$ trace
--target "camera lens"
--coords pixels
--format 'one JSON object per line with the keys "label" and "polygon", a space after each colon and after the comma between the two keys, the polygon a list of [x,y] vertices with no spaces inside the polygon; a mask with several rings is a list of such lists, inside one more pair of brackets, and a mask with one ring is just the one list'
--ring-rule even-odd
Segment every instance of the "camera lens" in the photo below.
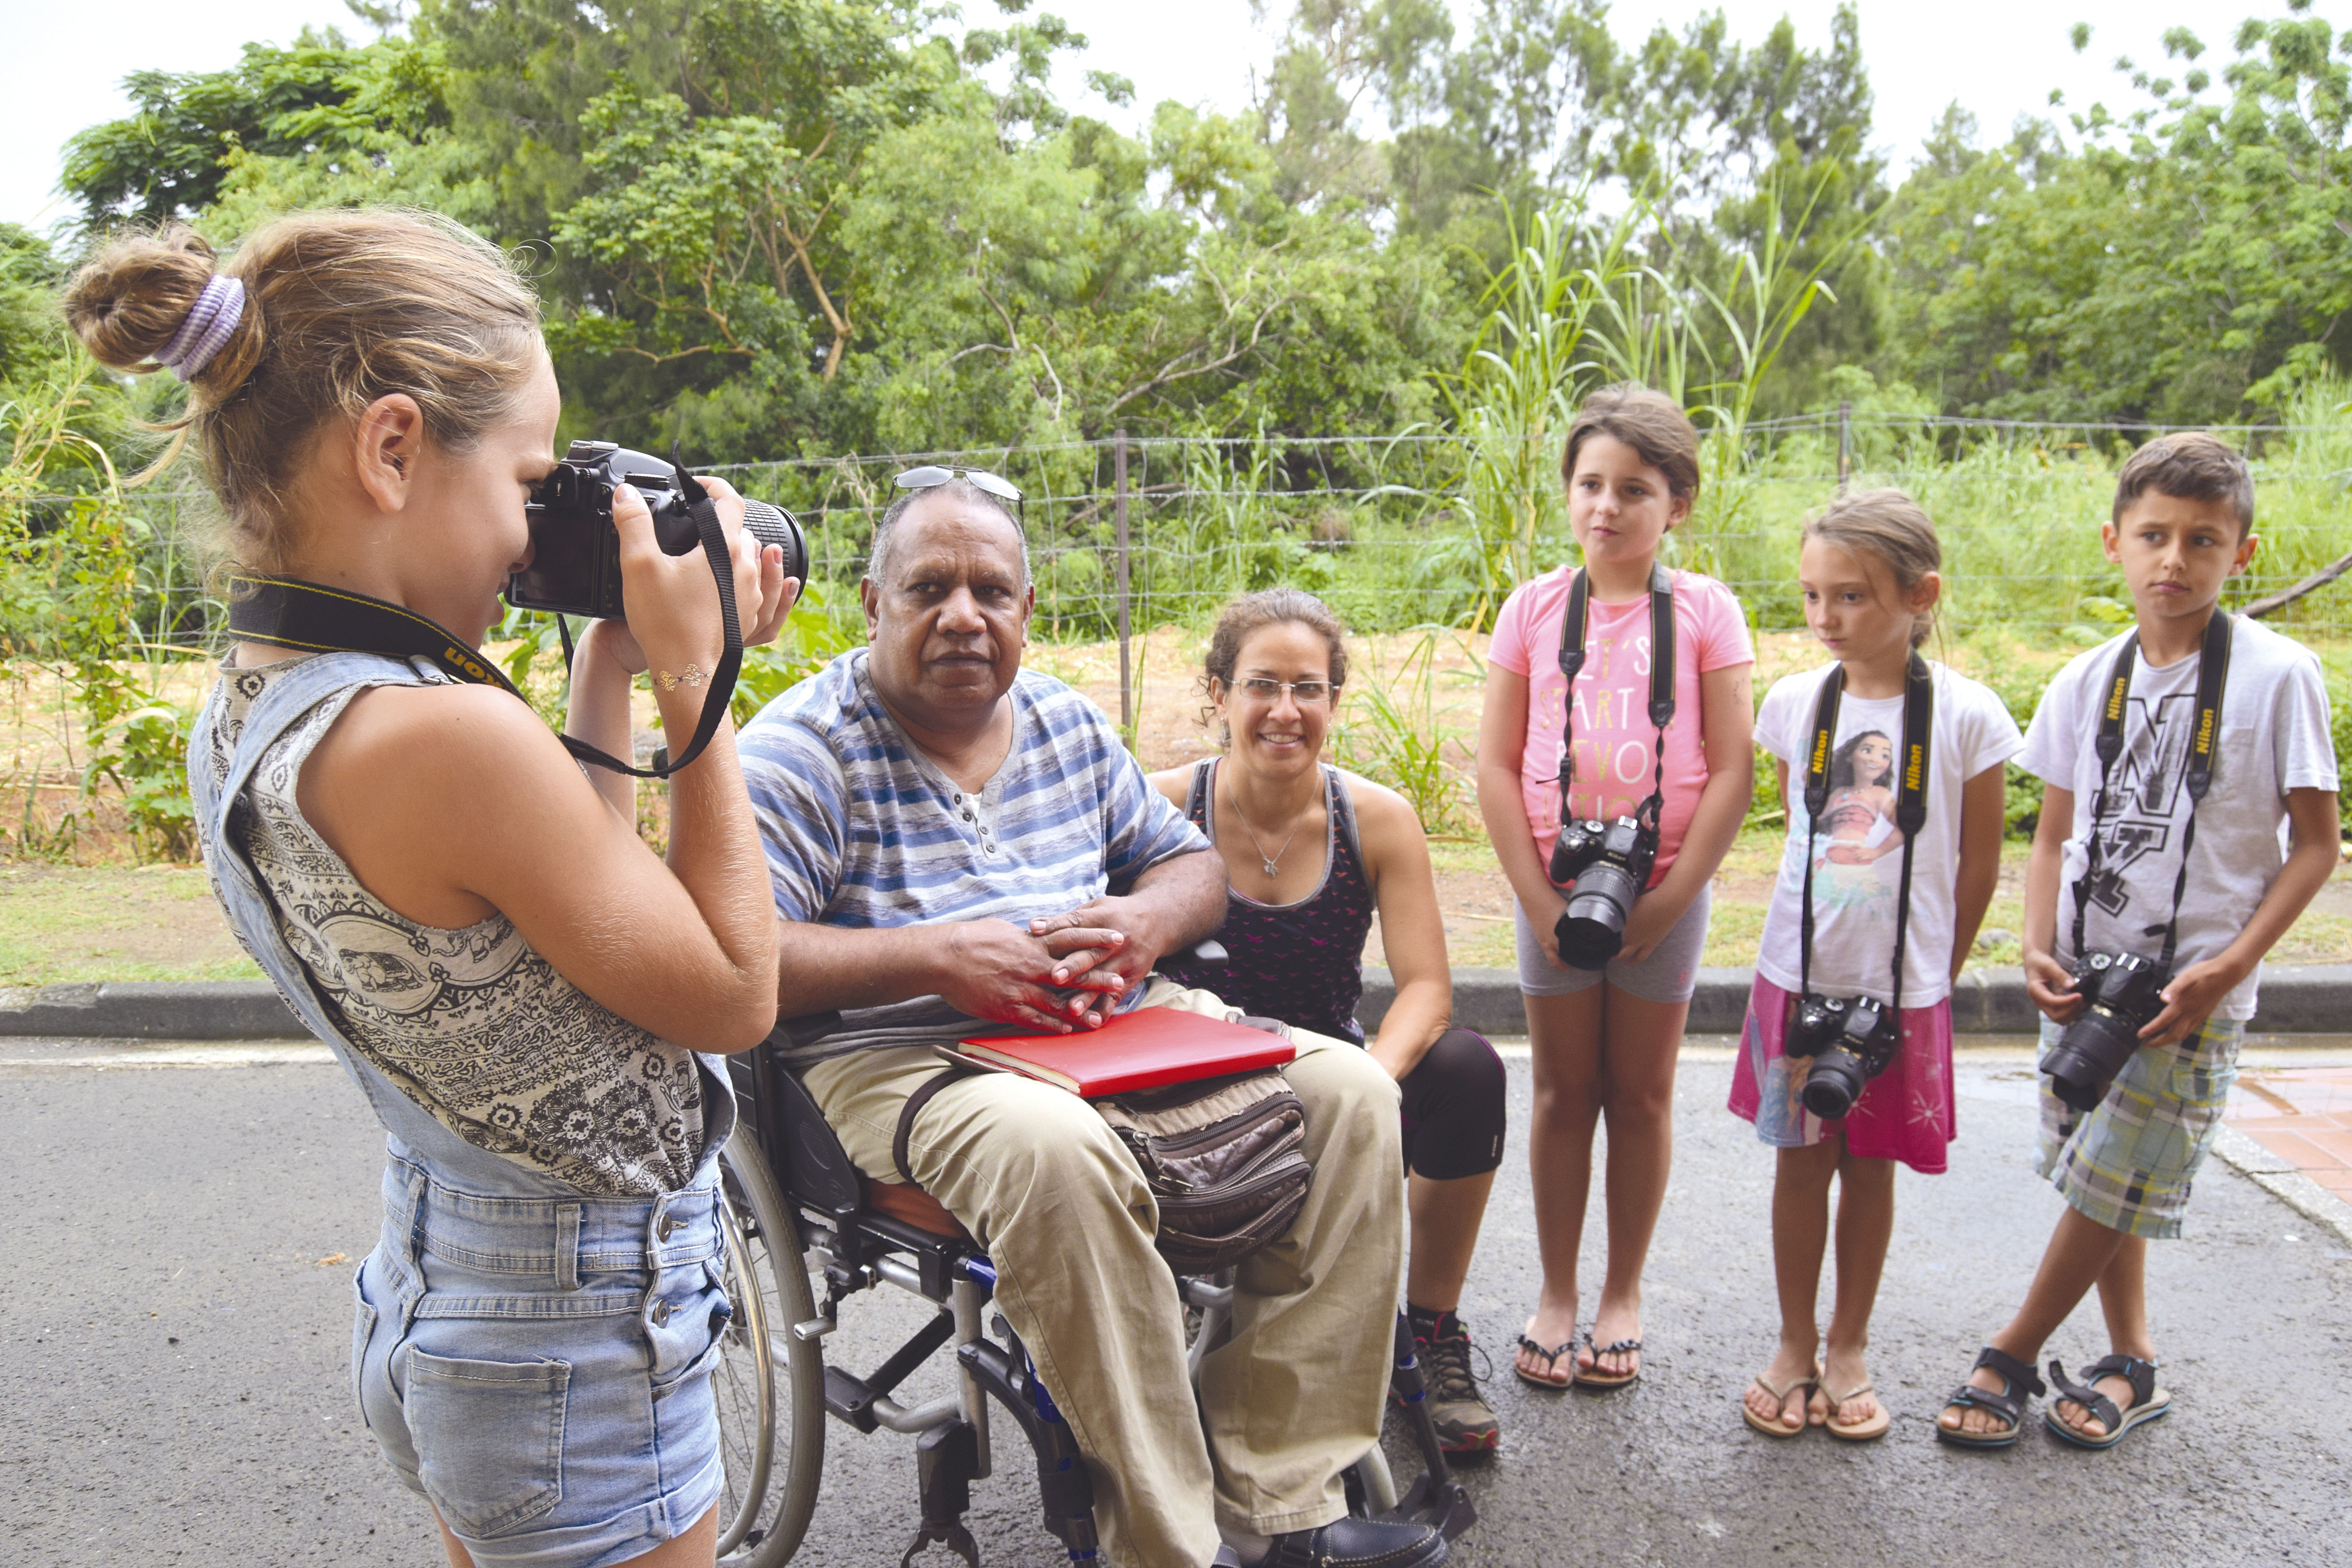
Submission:
{"label": "camera lens", "polygon": [[1622,867],[1606,861],[1591,866],[1580,874],[1569,895],[1566,911],[1556,928],[1561,959],[1572,967],[1587,970],[1600,970],[1622,949],[1623,928],[1638,889],[1632,876]]}
{"label": "camera lens", "polygon": [[783,576],[806,583],[808,574],[808,553],[804,534],[793,515],[763,501],[745,500],[745,529],[764,545],[773,544],[783,547]]}
{"label": "camera lens", "polygon": [[1848,1115],[1869,1077],[1864,1062],[1852,1051],[1842,1045],[1823,1049],[1815,1058],[1800,1095],[1808,1111],[1824,1120],[1835,1120]]}
{"label": "camera lens", "polygon": [[2053,1078],[2053,1090],[2068,1108],[2085,1113],[2099,1103],[2111,1082],[2139,1046],[2137,1023],[2129,1016],[2095,1005],[2065,1027],[2042,1065],[2042,1070]]}

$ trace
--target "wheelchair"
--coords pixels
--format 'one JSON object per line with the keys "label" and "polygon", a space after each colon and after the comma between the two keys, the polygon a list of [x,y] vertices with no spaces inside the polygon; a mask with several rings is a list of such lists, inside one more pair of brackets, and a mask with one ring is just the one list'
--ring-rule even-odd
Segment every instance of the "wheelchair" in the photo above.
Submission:
{"label": "wheelchair", "polygon": [[[918,1523],[900,1567],[939,1544],[978,1568],[978,1547],[962,1521],[973,1482],[990,1477],[994,1458],[991,1401],[1017,1426],[1034,1461],[1045,1529],[1062,1542],[1073,1564],[1097,1559],[1091,1483],[1070,1429],[1003,1317],[987,1312],[996,1278],[991,1261],[946,1210],[919,1190],[865,1183],[806,1089],[763,1046],[730,1061],[742,1117],[722,1157],[730,1299],[736,1307],[714,1375],[726,1471],[717,1557],[730,1568],[779,1568],[797,1552],[816,1504],[829,1418],[866,1435],[881,1428],[916,1436]],[[1345,1477],[1352,1510],[1434,1524],[1450,1539],[1475,1521],[1472,1500],[1450,1470],[1425,1405],[1425,1387],[1406,1320],[1399,1313],[1391,1386],[1424,1469],[1402,1497],[1377,1443]],[[822,1347],[847,1300],[884,1284],[929,1301],[936,1313],[874,1371],[862,1376],[824,1362]],[[1231,1273],[1216,1278],[1179,1278],[1178,1290],[1198,1321],[1188,1353],[1192,1375],[1230,1320]],[[892,1397],[909,1376],[943,1348],[954,1356],[952,1393],[909,1407]],[[826,1291],[820,1310],[811,1271]]]}

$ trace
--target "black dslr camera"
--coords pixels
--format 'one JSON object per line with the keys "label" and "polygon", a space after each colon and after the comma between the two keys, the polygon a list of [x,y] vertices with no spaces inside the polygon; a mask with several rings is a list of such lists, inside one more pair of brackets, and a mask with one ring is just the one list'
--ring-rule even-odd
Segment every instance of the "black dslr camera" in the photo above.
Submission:
{"label": "black dslr camera", "polygon": [[1789,1057],[1813,1058],[1800,1097],[1808,1110],[1826,1121],[1847,1115],[1866,1084],[1889,1067],[1900,1046],[1900,1020],[1893,1008],[1868,997],[1843,998],[1808,994],[1801,998],[1784,1050]]}
{"label": "black dslr camera", "polygon": [[2040,1068],[2053,1079],[2053,1091],[2070,1109],[2084,1113],[2097,1105],[2116,1075],[2142,1043],[2137,1032],[2163,1010],[2162,990],[2171,978],[2168,969],[2139,955],[2093,950],[2076,966],[2077,991],[2088,1003],[2084,1012],[2065,1026]]}
{"label": "black dslr camera", "polygon": [[1549,879],[1557,885],[1570,885],[1565,910],[1556,924],[1555,936],[1563,963],[1588,971],[1601,969],[1622,949],[1624,927],[1634,902],[1646,884],[1660,843],[1655,822],[1624,816],[1610,823],[1589,819],[1563,824],[1550,858]]}
{"label": "black dslr camera", "polygon": [[[527,505],[534,552],[529,568],[510,574],[505,596],[509,604],[521,608],[604,619],[624,619],[623,584],[612,502],[616,487],[625,483],[637,489],[647,504],[661,549],[672,555],[684,555],[702,548],[690,509],[701,496],[700,485],[677,464],[606,441],[573,441],[563,458],[533,491]],[[804,533],[792,514],[765,502],[746,500],[745,528],[762,543],[783,547],[785,577],[806,581],[808,555]]]}

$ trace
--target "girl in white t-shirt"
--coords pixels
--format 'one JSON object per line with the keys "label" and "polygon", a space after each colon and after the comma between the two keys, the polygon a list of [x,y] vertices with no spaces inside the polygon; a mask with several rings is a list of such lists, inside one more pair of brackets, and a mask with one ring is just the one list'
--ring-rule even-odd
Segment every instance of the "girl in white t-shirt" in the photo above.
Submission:
{"label": "girl in white t-shirt", "polygon": [[[1895,1162],[1937,1174],[1954,1131],[1949,992],[1997,884],[2006,761],[2022,745],[2018,725],[1988,689],[1931,661],[1933,710],[1922,826],[1914,838],[1901,999],[1901,1044],[1891,1065],[1866,1084],[1845,1116],[1828,1121],[1806,1110],[1801,1095],[1816,1059],[1784,1051],[1801,993],[1806,856],[1812,857],[1812,993],[1890,1005],[1904,842],[1896,819],[1908,661],[1930,631],[1941,587],[1939,542],[1927,515],[1903,492],[1885,489],[1843,498],[1805,525],[1799,573],[1808,625],[1836,662],[1777,681],[1760,706],[1755,737],[1774,756],[1789,824],[1784,853],[1765,926],[1729,1104],[1780,1152],[1772,1215],[1781,1321],[1780,1350],[1746,1393],[1742,1415],[1759,1432],[1788,1437],[1815,1424],[1847,1440],[1878,1437],[1890,1425],[1864,1367],[1868,1323],[1892,1229]],[[1840,667],[1845,672],[1819,824],[1807,823],[1802,775],[1823,682]],[[1829,1225],[1832,1178],[1841,1181],[1835,1300],[1823,1362],[1815,1306]]]}

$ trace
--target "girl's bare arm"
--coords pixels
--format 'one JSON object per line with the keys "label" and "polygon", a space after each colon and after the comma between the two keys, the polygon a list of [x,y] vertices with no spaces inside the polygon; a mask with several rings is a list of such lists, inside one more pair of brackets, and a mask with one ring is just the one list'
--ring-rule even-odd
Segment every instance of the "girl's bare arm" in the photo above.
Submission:
{"label": "girl's bare arm", "polygon": [[1538,857],[1519,784],[1526,741],[1529,678],[1490,662],[1487,667],[1477,749],[1476,794],[1481,815],[1503,872],[1536,929],[1548,957],[1558,960],[1551,930],[1565,904]]}
{"label": "girl's bare arm", "polygon": [[1948,975],[1956,981],[1963,969],[1999,881],[2005,793],[2005,765],[1997,763],[1965,782],[1962,796],[1958,865],[1955,887],[1955,928]]}
{"label": "girl's bare arm", "polygon": [[1705,752],[1710,773],[1673,867],[1657,886],[1641,898],[1627,922],[1622,954],[1630,963],[1643,958],[1687,911],[1712,878],[1740,831],[1753,792],[1754,760],[1752,681],[1753,665],[1745,663],[1705,672],[1701,677]]}
{"label": "girl's bare arm", "polygon": [[1425,833],[1411,805],[1394,792],[1350,774],[1347,784],[1357,812],[1367,871],[1372,882],[1386,960],[1395,982],[1395,995],[1370,1047],[1371,1056],[1398,1081],[1409,1075],[1451,1022],[1452,991],[1444,926]]}

